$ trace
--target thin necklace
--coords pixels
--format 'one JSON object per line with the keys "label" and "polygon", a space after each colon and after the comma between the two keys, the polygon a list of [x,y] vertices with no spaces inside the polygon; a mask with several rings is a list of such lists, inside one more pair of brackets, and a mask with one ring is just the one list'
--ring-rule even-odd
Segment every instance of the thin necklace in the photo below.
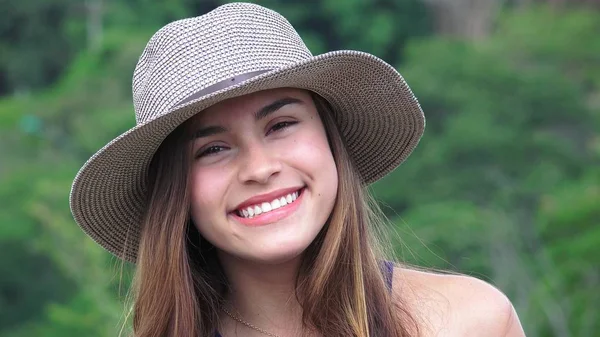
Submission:
{"label": "thin necklace", "polygon": [[280,337],[280,336],[269,332],[258,327],[252,324],[245,321],[239,317],[233,314],[225,308],[223,306],[221,309],[230,317],[236,321],[240,323],[265,335],[273,337]]}

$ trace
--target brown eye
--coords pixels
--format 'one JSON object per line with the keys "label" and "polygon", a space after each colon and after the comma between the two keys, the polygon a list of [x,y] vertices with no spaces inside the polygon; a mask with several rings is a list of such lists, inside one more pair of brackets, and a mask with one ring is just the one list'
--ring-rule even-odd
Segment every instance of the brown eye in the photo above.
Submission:
{"label": "brown eye", "polygon": [[197,158],[204,157],[204,156],[213,155],[217,153],[221,152],[226,149],[226,147],[217,145],[215,145],[207,148],[200,152],[197,156]]}
{"label": "brown eye", "polygon": [[282,130],[288,127],[297,123],[296,121],[283,121],[277,123],[272,126],[268,133],[275,132]]}

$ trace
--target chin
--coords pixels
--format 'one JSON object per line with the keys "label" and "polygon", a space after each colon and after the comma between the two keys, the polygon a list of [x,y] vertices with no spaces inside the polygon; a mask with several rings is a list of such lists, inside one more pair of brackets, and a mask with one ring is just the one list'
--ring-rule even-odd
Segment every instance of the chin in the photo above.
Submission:
{"label": "chin", "polygon": [[298,243],[289,243],[273,246],[263,246],[263,249],[259,250],[253,249],[251,253],[246,256],[246,258],[254,261],[257,263],[274,265],[287,263],[298,259],[304,252],[310,243],[310,242],[302,244]]}

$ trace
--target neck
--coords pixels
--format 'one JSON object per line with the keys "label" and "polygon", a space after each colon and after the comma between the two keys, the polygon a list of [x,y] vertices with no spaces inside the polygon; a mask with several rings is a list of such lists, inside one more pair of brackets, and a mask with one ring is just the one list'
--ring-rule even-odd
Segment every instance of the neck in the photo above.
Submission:
{"label": "neck", "polygon": [[[269,264],[239,259],[220,252],[219,257],[229,283],[230,289],[226,296],[227,309],[236,316],[249,323],[277,335],[292,336],[290,335],[306,336],[306,332],[303,333],[302,314],[302,309],[296,297],[296,278],[301,261],[301,256],[285,262],[276,264]],[[237,328],[249,334],[243,334],[249,336],[256,333],[238,325]],[[225,319],[230,328],[236,325],[231,319]]]}

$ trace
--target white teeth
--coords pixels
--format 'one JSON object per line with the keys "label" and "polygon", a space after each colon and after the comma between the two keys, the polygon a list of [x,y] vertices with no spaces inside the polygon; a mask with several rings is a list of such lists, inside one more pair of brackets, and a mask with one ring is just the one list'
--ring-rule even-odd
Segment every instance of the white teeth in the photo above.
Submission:
{"label": "white teeth", "polygon": [[279,199],[277,199],[273,200],[270,204],[270,205],[273,210],[279,208],[281,205]]}
{"label": "white teeth", "polygon": [[238,215],[245,218],[251,218],[258,215],[277,209],[291,203],[297,199],[299,195],[299,191],[297,191],[276,199],[269,203],[268,202],[264,202],[258,205],[251,206],[241,210],[237,211]]}
{"label": "white teeth", "polygon": [[271,204],[266,202],[263,202],[261,205],[262,211],[266,213],[267,212],[271,211],[272,209]]}

